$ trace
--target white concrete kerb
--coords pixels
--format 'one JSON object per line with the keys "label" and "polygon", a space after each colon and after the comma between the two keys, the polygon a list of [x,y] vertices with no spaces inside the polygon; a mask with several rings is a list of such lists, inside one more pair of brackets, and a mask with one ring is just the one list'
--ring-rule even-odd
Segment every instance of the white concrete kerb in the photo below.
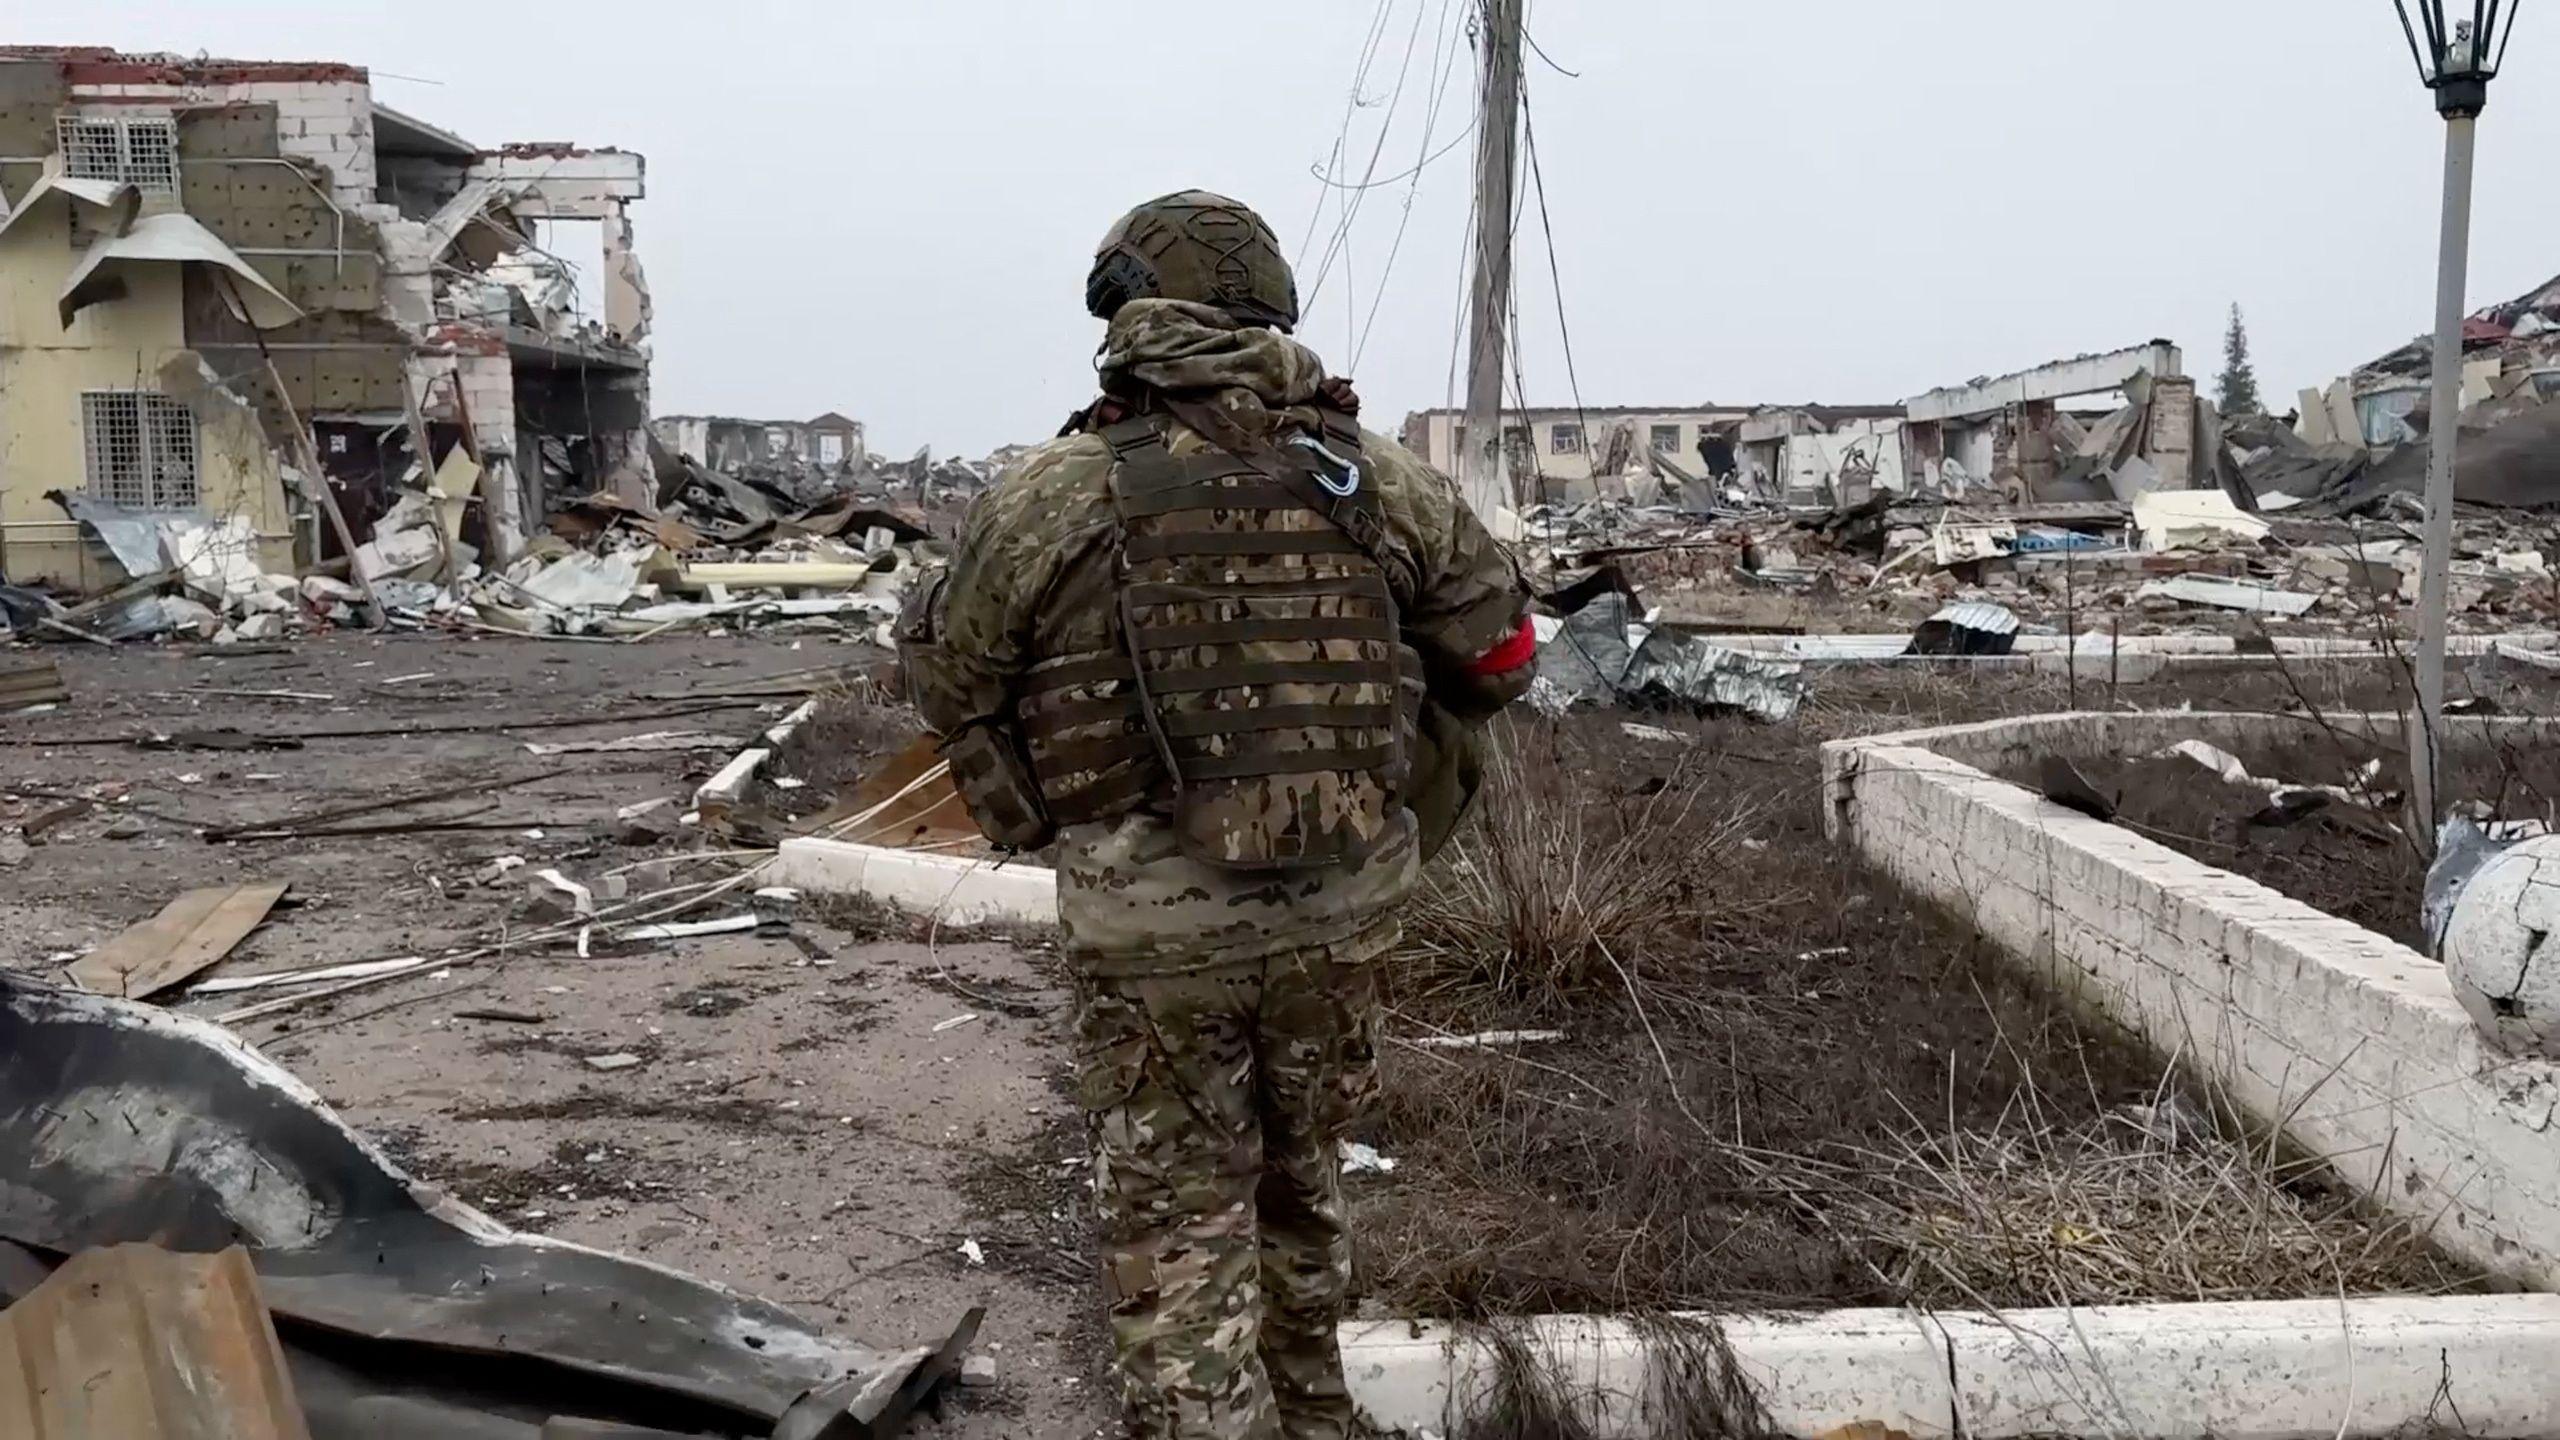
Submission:
{"label": "white concrete kerb", "polygon": [[1049,925],[1057,923],[1056,872],[1044,867],[990,858],[949,855],[814,838],[784,840],[772,865],[773,882],[817,894],[861,894],[948,924],[1015,923]]}
{"label": "white concrete kerb", "polygon": [[[2560,1428],[2560,1368],[2549,1361],[2560,1340],[2560,1295],[2132,1306],[1980,1315],[1881,1310],[1720,1317],[1726,1342],[1779,1432],[1806,1437],[1870,1420],[1924,1439],[1963,1436],[1984,1440],[2066,1435],[2145,1440],[2312,1440],[2382,1436],[2436,1422],[2481,1437],[2549,1435]],[[1488,1351],[1443,1325],[1387,1322],[1344,1326],[1342,1337],[1350,1388],[1372,1420],[1415,1433],[1444,1433],[1494,1374]],[[1598,1440],[1646,1440],[1666,1432],[1648,1398],[1655,1394],[1654,1352],[1638,1329],[1617,1319],[1550,1316],[1527,1325],[1532,1352],[1556,1364],[1563,1394],[1585,1396],[1584,1414]]]}

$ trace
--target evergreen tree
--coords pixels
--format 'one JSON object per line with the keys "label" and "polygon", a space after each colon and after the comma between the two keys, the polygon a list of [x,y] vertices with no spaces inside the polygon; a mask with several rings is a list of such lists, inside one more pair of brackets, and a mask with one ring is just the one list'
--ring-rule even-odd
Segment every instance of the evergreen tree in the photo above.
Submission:
{"label": "evergreen tree", "polygon": [[2218,406],[2224,416],[2233,416],[2263,413],[2263,406],[2249,353],[2248,340],[2242,310],[2236,303],[2231,307],[2229,325],[2225,340],[2225,364],[2218,383]]}

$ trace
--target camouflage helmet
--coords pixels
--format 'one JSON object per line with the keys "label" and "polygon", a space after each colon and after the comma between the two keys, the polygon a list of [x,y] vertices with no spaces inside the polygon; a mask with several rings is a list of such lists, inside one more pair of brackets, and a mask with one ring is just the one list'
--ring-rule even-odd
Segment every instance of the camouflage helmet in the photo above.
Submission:
{"label": "camouflage helmet", "polygon": [[1115,223],[1099,245],[1087,284],[1088,309],[1107,321],[1129,300],[1144,298],[1178,299],[1213,305],[1244,322],[1290,330],[1298,321],[1298,301],[1293,277],[1274,232],[1253,210],[1232,199],[1198,189],[1165,195],[1136,207]]}

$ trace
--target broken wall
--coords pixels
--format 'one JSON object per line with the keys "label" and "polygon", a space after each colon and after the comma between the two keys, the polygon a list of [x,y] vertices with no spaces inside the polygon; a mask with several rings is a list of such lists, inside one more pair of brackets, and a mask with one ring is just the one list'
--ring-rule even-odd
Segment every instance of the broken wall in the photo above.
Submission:
{"label": "broken wall", "polygon": [[[129,277],[125,298],[84,308],[64,327],[55,300],[82,252],[71,243],[69,210],[33,216],[0,236],[0,573],[16,584],[37,581],[86,591],[113,585],[125,576],[105,550],[83,540],[78,525],[45,493],[81,491],[88,484],[82,395],[91,391],[163,390],[162,373],[175,363],[194,375],[199,358],[187,343],[184,283],[178,266],[141,266]],[[226,412],[207,425],[201,406],[190,405],[199,415],[196,449],[199,502],[208,513],[247,515],[258,535],[262,568],[291,570],[293,536],[291,512],[264,434]]]}

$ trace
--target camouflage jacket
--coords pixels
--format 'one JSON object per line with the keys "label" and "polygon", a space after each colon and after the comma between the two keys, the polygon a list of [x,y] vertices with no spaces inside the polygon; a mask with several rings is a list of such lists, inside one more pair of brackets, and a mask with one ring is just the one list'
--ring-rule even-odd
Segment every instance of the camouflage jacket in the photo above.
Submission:
{"label": "camouflage jacket", "polygon": [[[1112,454],[1097,434],[1069,433],[1026,454],[972,508],[941,593],[931,642],[904,647],[910,689],[928,724],[943,734],[989,718],[1010,724],[1018,681],[1038,663],[1116,650]],[[1397,811],[1388,839],[1359,864],[1311,871],[1247,873],[1205,865],[1184,855],[1157,805],[1109,822],[1066,827],[1059,837],[1060,913],[1071,951],[1092,967],[1116,973],[1170,973],[1352,938],[1408,894],[1418,866],[1411,813]],[[1518,568],[1464,505],[1453,485],[1395,442],[1364,431],[1363,442],[1390,536],[1385,560],[1408,642],[1434,677],[1459,675],[1514,630],[1526,603]],[[1282,427],[1311,428],[1324,369],[1312,351],[1271,330],[1239,326],[1213,309],[1176,300],[1132,301],[1112,322],[1099,363],[1108,390],[1132,382],[1212,402],[1257,435]],[[1169,421],[1168,447],[1179,456],[1208,444],[1189,428]]]}

